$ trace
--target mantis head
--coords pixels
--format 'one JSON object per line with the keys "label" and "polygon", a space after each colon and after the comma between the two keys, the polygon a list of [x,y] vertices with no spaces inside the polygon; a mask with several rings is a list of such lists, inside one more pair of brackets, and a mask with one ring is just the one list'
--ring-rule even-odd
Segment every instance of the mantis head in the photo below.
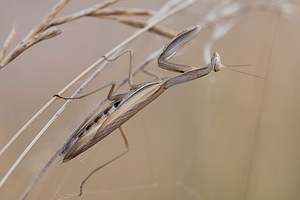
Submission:
{"label": "mantis head", "polygon": [[220,71],[222,67],[224,67],[221,62],[219,54],[216,52],[214,52],[211,58],[211,61],[209,65],[210,65],[211,69],[215,71],[216,72]]}
{"label": "mantis head", "polygon": [[221,62],[219,54],[216,52],[214,52],[211,58],[211,62],[208,64],[210,69],[215,71],[216,72],[220,71],[222,67],[223,68],[228,69],[233,71],[248,75],[259,78],[263,79],[265,78],[257,75],[256,75],[248,73],[233,69],[231,68],[233,67],[250,66],[248,65],[242,65],[228,66],[224,66]]}

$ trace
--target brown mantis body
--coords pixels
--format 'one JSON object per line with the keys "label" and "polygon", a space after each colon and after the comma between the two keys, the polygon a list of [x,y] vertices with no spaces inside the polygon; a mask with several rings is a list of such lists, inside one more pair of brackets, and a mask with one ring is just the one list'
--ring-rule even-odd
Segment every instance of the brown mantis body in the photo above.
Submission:
{"label": "brown mantis body", "polygon": [[157,78],[151,81],[138,84],[133,84],[131,71],[132,63],[133,51],[129,49],[112,59],[104,58],[109,61],[114,61],[127,52],[130,52],[130,64],[128,81],[131,89],[128,93],[113,95],[115,83],[113,82],[99,89],[81,97],[73,98],[66,98],[55,95],[56,96],[65,99],[74,99],[81,98],[109,86],[111,86],[107,99],[113,102],[84,126],[80,125],[75,133],[72,134],[72,138],[53,156],[36,177],[31,184],[23,194],[21,199],[25,199],[29,192],[41,177],[59,153],[63,157],[61,161],[66,162],[74,158],[88,149],[103,139],[119,127],[120,131],[126,146],[126,150],[114,158],[92,171],[81,183],[79,197],[82,193],[82,188],[84,184],[89,178],[92,175],[100,169],[127,153],[129,149],[129,143],[121,126],[128,120],[163,93],[167,89],[172,86],[196,79],[207,75],[212,71],[218,72],[223,66],[221,63],[219,53],[214,53],[209,64],[202,68],[196,68],[191,66],[169,62],[168,60],[173,56],[191,40],[200,33],[201,27],[199,26],[193,26],[184,30],[174,37],[172,41],[167,45],[158,58],[158,66],[164,69],[180,73],[182,73],[176,76],[163,78],[161,79]]}
{"label": "brown mantis body", "polygon": [[[109,93],[107,99],[112,101],[112,103],[81,129],[67,144],[60,154],[63,158],[63,162],[66,162],[77,156],[106,137],[116,129],[119,128],[123,137],[127,150],[108,162],[94,170],[82,183],[80,190],[80,196],[82,193],[82,187],[85,181],[94,173],[106,165],[123,155],[128,151],[129,147],[127,139],[121,127],[125,122],[163,93],[167,89],[171,86],[189,81],[208,75],[212,71],[218,72],[223,66],[220,61],[219,53],[214,53],[209,64],[202,68],[196,68],[186,65],[172,63],[168,61],[180,49],[200,32],[201,28],[200,26],[193,26],[181,32],[167,45],[158,59],[158,63],[159,67],[172,71],[181,73],[180,75],[155,80],[137,85],[132,83],[131,68],[129,71],[129,84],[133,90],[128,93],[112,96],[115,84],[111,83],[111,88]],[[132,50],[127,50],[112,60],[114,60],[129,51],[132,59]]]}

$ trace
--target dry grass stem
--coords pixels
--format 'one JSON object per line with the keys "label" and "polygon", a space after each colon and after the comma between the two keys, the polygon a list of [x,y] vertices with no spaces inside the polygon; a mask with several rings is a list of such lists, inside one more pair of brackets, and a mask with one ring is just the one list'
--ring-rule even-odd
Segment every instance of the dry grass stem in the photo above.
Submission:
{"label": "dry grass stem", "polygon": [[139,15],[144,16],[151,16],[155,15],[156,12],[152,10],[148,9],[134,8],[117,8],[115,9],[106,9],[100,10],[92,14],[91,16],[98,17],[96,16],[118,15],[135,16]]}
{"label": "dry grass stem", "polygon": [[16,33],[16,32],[14,25],[9,35],[6,40],[0,53],[0,68],[1,70],[2,62],[3,60],[6,55],[9,48]]}
{"label": "dry grass stem", "polygon": [[54,18],[63,8],[70,0],[62,0],[53,8],[48,16],[35,28],[23,39],[23,42],[25,42],[36,35],[37,34],[41,32]]}
{"label": "dry grass stem", "polygon": [[80,18],[92,15],[94,13],[95,13],[101,9],[106,8],[106,7],[115,3],[119,1],[120,0],[109,0],[105,2],[100,4],[94,5],[93,7],[87,8],[85,9],[68,16],[62,17],[59,19],[47,24],[47,27],[44,28],[46,29],[53,26],[59,25],[76,20]]}
{"label": "dry grass stem", "polygon": [[[110,16],[104,16],[103,18],[115,20],[122,23],[138,28],[142,28],[146,26],[147,24],[146,22],[139,20],[126,18],[122,17]],[[162,26],[157,25],[152,28],[148,30],[152,32],[153,32],[162,36],[164,36],[170,38],[174,37],[177,33],[176,31],[172,30]]]}
{"label": "dry grass stem", "polygon": [[43,32],[38,34],[15,47],[15,49],[5,58],[1,64],[4,67],[18,56],[27,49],[36,44],[44,40],[46,40],[56,36],[62,33],[63,32],[59,29],[55,27],[52,28],[47,30]]}
{"label": "dry grass stem", "polygon": [[16,46],[4,60],[1,64],[0,69],[4,67],[17,57],[19,55],[31,46],[39,42],[53,37],[61,33],[61,31],[57,29],[53,29],[44,33],[41,32],[45,26],[47,26],[53,19],[62,9],[69,1],[70,0],[62,0],[52,9],[50,13],[39,25],[29,32],[25,38],[23,39],[21,43]]}

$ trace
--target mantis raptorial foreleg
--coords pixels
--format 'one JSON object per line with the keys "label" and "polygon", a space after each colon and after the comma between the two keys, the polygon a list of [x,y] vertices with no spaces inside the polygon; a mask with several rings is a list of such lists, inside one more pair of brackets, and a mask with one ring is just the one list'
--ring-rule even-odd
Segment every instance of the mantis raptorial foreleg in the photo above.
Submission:
{"label": "mantis raptorial foreleg", "polygon": [[80,186],[80,191],[79,196],[83,195],[82,194],[82,190],[83,186],[88,179],[95,173],[99,170],[116,160],[127,153],[129,150],[129,143],[124,131],[123,130],[121,126],[119,126],[119,129],[123,139],[126,146],[126,150],[115,157],[109,161],[100,166],[92,171],[82,182]]}
{"label": "mantis raptorial foreleg", "polygon": [[179,51],[190,41],[201,32],[201,27],[199,26],[193,26],[188,28],[187,28],[182,31],[179,33],[177,35],[164,49],[161,55],[159,56],[158,61],[158,66],[161,68],[171,71],[179,72],[180,73],[184,73],[193,69],[195,69],[196,68],[189,65],[180,64],[167,61],[170,59]]}

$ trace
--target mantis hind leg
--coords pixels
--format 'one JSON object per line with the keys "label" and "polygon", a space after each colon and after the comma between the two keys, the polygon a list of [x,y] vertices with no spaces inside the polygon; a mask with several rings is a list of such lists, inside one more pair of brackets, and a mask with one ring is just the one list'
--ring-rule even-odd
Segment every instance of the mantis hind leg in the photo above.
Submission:
{"label": "mantis hind leg", "polygon": [[123,130],[120,125],[119,129],[125,144],[126,148],[127,149],[109,161],[100,166],[92,171],[82,182],[80,186],[80,191],[79,196],[83,195],[82,194],[83,186],[88,179],[95,173],[99,170],[116,160],[127,153],[129,150],[129,143],[127,138]]}

